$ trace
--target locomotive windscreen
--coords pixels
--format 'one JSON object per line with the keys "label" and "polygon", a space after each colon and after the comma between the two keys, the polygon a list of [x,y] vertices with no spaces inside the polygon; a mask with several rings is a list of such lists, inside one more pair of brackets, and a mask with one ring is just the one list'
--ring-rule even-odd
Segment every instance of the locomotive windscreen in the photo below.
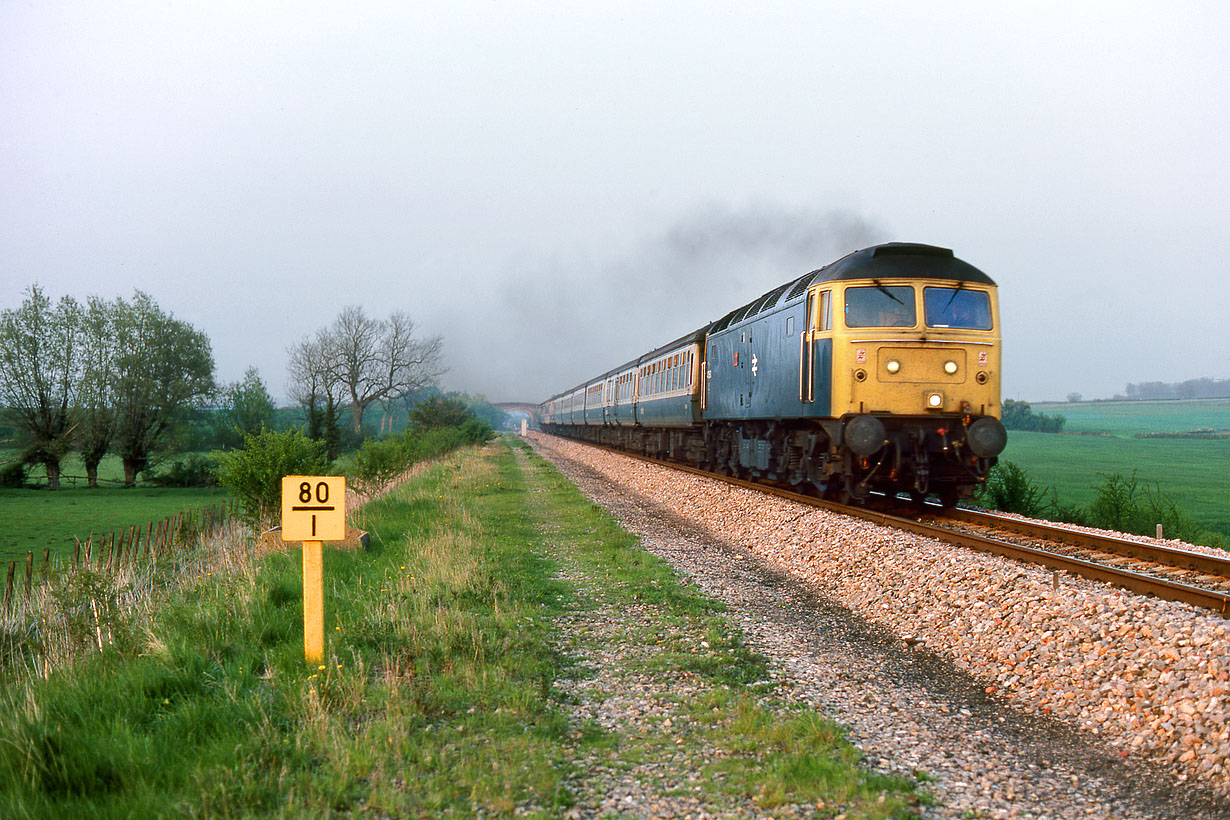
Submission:
{"label": "locomotive windscreen", "polygon": [[926,322],[929,327],[981,330],[991,330],[992,322],[989,294],[984,291],[937,287],[925,287],[924,292],[924,307]]}
{"label": "locomotive windscreen", "polygon": [[885,286],[877,285],[868,287],[850,287],[845,292],[845,318],[847,327],[913,327],[916,323],[915,301],[914,290],[909,286]]}

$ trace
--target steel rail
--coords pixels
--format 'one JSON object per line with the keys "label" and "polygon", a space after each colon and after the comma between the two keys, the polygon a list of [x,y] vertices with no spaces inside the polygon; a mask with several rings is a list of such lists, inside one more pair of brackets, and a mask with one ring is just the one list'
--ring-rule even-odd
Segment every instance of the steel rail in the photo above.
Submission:
{"label": "steel rail", "polygon": [[[990,537],[956,530],[866,508],[839,504],[775,486],[757,483],[639,454],[587,442],[577,442],[650,463],[720,481],[732,485],[857,518],[963,547],[1040,565],[1082,577],[1103,582],[1134,592],[1188,604],[1217,612],[1230,618],[1230,594],[1167,580],[1038,548],[1016,544]],[[1114,542],[1115,547],[1127,543],[1144,548],[1153,547],[1157,555],[1165,554],[1152,545],[1127,542],[1103,536],[1093,536],[1086,543],[1099,538]],[[1067,536],[1084,538],[1087,534],[1061,527]],[[1186,558],[1195,554],[1174,550]],[[1039,531],[1048,529],[1039,523]]]}
{"label": "steel rail", "polygon": [[1006,530],[1031,537],[1063,542],[1080,547],[1089,546],[1103,551],[1174,567],[1230,578],[1230,559],[1175,548],[1159,544],[1137,541],[1081,531],[1060,525],[1024,520],[997,513],[952,508],[935,513],[948,519]]}

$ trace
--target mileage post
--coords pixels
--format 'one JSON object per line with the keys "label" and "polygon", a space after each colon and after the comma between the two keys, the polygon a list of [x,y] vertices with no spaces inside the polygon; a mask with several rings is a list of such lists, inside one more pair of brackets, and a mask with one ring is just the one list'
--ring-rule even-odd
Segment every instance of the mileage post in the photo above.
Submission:
{"label": "mileage post", "polygon": [[303,573],[304,638],[305,658],[310,663],[322,663],[324,654],[322,541],[344,541],[346,532],[345,521],[345,476],[284,476],[282,480],[282,537],[284,541],[302,541]]}

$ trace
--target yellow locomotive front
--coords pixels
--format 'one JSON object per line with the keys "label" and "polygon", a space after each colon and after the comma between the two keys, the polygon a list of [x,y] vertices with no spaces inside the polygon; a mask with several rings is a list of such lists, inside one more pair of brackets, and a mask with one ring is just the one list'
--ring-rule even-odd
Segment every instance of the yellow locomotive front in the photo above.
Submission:
{"label": "yellow locomotive front", "polygon": [[990,469],[1007,441],[1000,418],[1001,351],[996,288],[992,282],[945,278],[894,277],[829,281],[814,286],[813,336],[831,349],[830,415],[841,421],[832,456],[842,460],[845,495],[861,496],[871,489],[907,489],[918,498],[934,492],[947,504],[969,495]]}
{"label": "yellow locomotive front", "polygon": [[997,304],[994,285],[971,286],[938,280],[889,280],[870,283],[845,283],[833,295],[841,308],[842,320],[833,331],[833,391],[831,407],[835,415],[868,413],[901,415],[970,414],[1000,418],[1000,342]]}

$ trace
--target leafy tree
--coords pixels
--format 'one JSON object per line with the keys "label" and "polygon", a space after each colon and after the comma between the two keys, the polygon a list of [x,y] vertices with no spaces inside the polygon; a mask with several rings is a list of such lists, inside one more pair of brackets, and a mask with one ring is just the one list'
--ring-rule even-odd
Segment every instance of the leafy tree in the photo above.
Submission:
{"label": "leafy tree", "polygon": [[77,399],[78,432],[75,439],[86,470],[89,487],[97,487],[98,466],[110,447],[115,432],[116,422],[114,383],[116,379],[117,341],[115,307],[96,296],[90,296],[82,318],[82,329],[80,339],[83,376]]}
{"label": "leafy tree", "polygon": [[78,352],[82,310],[74,299],[65,295],[55,306],[37,285],[31,285],[20,307],[0,313],[0,404],[8,420],[25,438],[25,461],[43,465],[51,489],[59,489],[61,459],[69,450],[76,423],[73,411],[81,379],[81,360]]}
{"label": "leafy tree", "polygon": [[450,427],[459,427],[473,417],[466,403],[460,398],[435,395],[422,401],[411,409],[409,417],[411,426],[418,429],[430,429]]}
{"label": "leafy tree", "polygon": [[322,443],[308,438],[300,429],[278,432],[267,429],[255,435],[243,435],[243,448],[214,454],[218,462],[217,475],[220,483],[242,501],[245,521],[255,529],[264,529],[272,526],[280,514],[281,478],[287,475],[320,475],[329,473],[330,463]]}
{"label": "leafy tree", "polygon": [[227,407],[222,415],[228,427],[228,432],[235,444],[240,443],[243,435],[254,435],[267,428],[273,429],[276,410],[274,403],[256,368],[250,366],[245,373],[242,381],[230,385],[226,391],[226,399]]}
{"label": "leafy tree", "polygon": [[115,310],[117,349],[115,395],[116,416],[115,449],[123,461],[125,486],[135,486],[136,475],[148,467],[151,455],[161,444],[177,416],[187,409],[204,403],[214,392],[214,365],[209,339],[189,324],[164,313],[147,294],[137,291],[131,301],[117,300]]}
{"label": "leafy tree", "polygon": [[1049,416],[1045,414],[1035,414],[1028,402],[1007,399],[1003,403],[1001,420],[1006,429],[1015,430],[1057,433],[1061,432],[1066,422],[1066,417],[1062,415]]}

